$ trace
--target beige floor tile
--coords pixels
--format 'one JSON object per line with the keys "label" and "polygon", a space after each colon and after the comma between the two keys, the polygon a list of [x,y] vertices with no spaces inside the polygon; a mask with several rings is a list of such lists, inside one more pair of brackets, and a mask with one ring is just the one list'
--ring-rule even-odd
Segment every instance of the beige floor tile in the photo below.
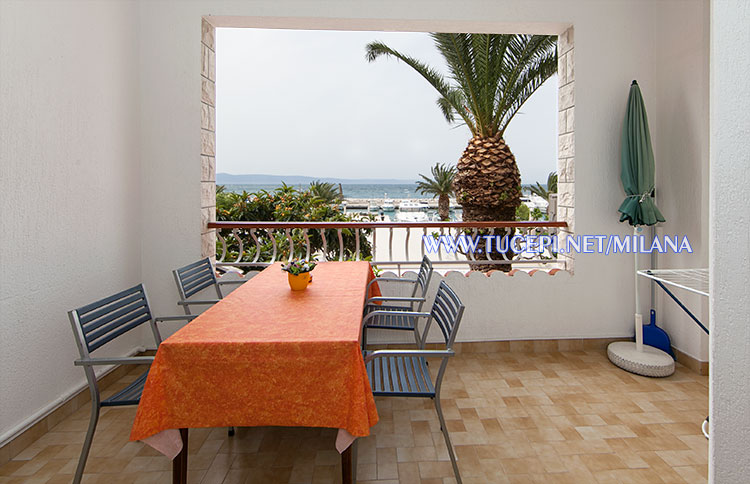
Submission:
{"label": "beige floor tile", "polygon": [[[675,482],[706,483],[708,441],[700,434],[700,425],[707,412],[707,378],[682,367],[670,378],[655,380],[628,374],[610,365],[603,349],[586,349],[578,343],[571,352],[534,352],[534,342],[520,342],[516,349],[528,348],[530,353],[483,353],[467,351],[453,359],[446,375],[442,404],[465,484],[554,483],[656,483]],[[340,457],[333,447],[335,429],[241,428],[230,438],[225,428],[191,430],[189,482],[197,484],[267,483],[326,484],[341,482]],[[380,421],[369,436],[358,441],[358,481],[362,484],[455,484],[453,471],[432,400],[377,398]],[[149,447],[127,440],[136,409],[103,409],[83,482],[144,484],[170,482],[171,462]],[[15,457],[0,468],[0,484],[70,483],[88,423],[89,409],[87,403],[68,417],[60,419],[52,429],[29,440]],[[132,380],[134,372],[115,382],[108,393]]]}

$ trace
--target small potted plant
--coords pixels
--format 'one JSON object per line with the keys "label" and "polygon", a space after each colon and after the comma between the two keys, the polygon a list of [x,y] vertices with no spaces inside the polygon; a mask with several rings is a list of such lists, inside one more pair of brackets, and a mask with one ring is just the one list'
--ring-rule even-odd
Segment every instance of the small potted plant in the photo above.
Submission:
{"label": "small potted plant", "polygon": [[293,291],[300,291],[305,289],[312,279],[311,271],[316,267],[317,263],[313,261],[309,261],[305,259],[294,259],[285,264],[282,265],[282,270],[288,273],[288,280],[290,287]]}

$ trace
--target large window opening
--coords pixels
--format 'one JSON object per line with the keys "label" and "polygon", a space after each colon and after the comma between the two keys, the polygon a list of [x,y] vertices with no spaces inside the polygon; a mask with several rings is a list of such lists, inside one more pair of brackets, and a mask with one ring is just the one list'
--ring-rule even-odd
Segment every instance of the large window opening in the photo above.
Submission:
{"label": "large window opening", "polygon": [[[434,180],[436,163],[449,170],[459,164],[476,132],[470,125],[453,108],[454,123],[446,121],[444,96],[413,67],[429,66],[429,73],[458,89],[464,87],[436,39],[424,32],[405,32],[239,28],[219,28],[212,31],[214,49],[208,63],[214,78],[212,106],[205,106],[209,119],[203,126],[212,138],[213,155],[204,154],[205,173],[216,178],[204,181],[204,197],[210,198],[211,181],[220,186],[219,206],[227,193],[272,193],[284,184],[299,192],[322,190],[347,216],[382,221],[429,222],[441,217],[440,199],[430,190],[420,190],[417,181]],[[508,218],[536,221],[572,219],[573,125],[572,28],[555,41],[558,60],[555,72],[538,83],[501,133],[518,169],[522,190],[520,207]],[[419,233],[409,243],[396,239],[395,246],[404,246],[396,259],[410,258],[422,254]],[[449,196],[448,220],[460,221],[467,216],[456,189]],[[383,54],[367,59],[368,45],[377,41],[409,58]],[[274,214],[284,221],[313,220],[304,214]],[[463,97],[462,109],[474,109],[482,101]],[[393,236],[388,232],[388,250],[393,258]],[[219,219],[230,220],[238,214],[223,214],[219,209]],[[559,181],[564,193],[552,196]],[[204,240],[213,236],[213,230],[205,229]],[[215,214],[205,214],[204,219],[211,223]],[[212,256],[209,241],[203,247]],[[573,262],[562,260],[554,268]]]}

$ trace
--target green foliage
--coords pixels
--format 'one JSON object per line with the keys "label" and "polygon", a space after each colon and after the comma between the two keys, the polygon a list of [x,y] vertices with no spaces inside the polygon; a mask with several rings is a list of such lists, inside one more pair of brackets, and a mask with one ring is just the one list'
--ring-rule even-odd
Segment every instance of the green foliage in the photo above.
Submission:
{"label": "green foliage", "polygon": [[342,199],[341,194],[338,188],[335,184],[317,180],[309,184],[310,186],[309,191],[316,197],[327,203],[339,203]]}
{"label": "green foliage", "polygon": [[529,208],[526,204],[522,203],[516,208],[515,220],[520,221],[528,221],[530,217],[530,212]]}
{"label": "green foliage", "polygon": [[535,207],[532,211],[531,209],[530,216],[531,220],[538,221],[539,221],[545,218],[545,214],[537,207]]}
{"label": "green foliage", "polygon": [[437,197],[441,195],[451,196],[453,193],[453,180],[456,174],[456,170],[455,166],[448,165],[440,163],[436,163],[431,169],[431,178],[421,174],[422,181],[417,181],[417,191],[423,194],[428,194]]}
{"label": "green foliage", "polygon": [[549,194],[553,193],[557,193],[557,188],[558,176],[556,172],[551,172],[548,176],[546,188],[542,187],[538,182],[534,185],[530,186],[531,193],[540,196],[549,202]]}
{"label": "green foliage", "polygon": [[515,219],[519,221],[539,221],[545,219],[545,214],[536,206],[532,211],[525,203],[521,203],[516,209]]}
{"label": "green foliage", "polygon": [[[252,193],[245,192],[239,193],[225,192],[223,187],[217,185],[217,221],[307,221],[311,222],[332,221],[348,222],[356,219],[345,214],[336,206],[328,203],[308,190],[300,191],[285,184],[271,192],[264,190]],[[268,261],[272,258],[274,242],[277,248],[277,260],[288,260],[290,250],[289,242],[283,230],[272,231],[264,229],[256,229],[255,234],[260,246],[259,261]],[[325,234],[326,241],[325,246],[319,230],[308,230],[307,234],[310,241],[311,251],[310,256],[324,252],[328,260],[339,260],[339,241],[336,229],[326,229]],[[240,229],[238,235],[244,242],[241,262],[250,262],[255,258],[257,247],[249,231]],[[356,243],[355,230],[343,228],[342,233],[345,260],[354,259],[356,252]],[[230,230],[224,229],[221,234],[227,245],[226,261],[236,261],[240,247]],[[306,250],[305,230],[293,228],[290,233],[293,242],[295,255],[304,257]],[[372,248],[366,237],[372,231],[362,229],[360,233],[360,258],[364,259],[372,255]],[[222,253],[221,243],[217,241],[217,253]],[[368,220],[373,218],[367,215]]]}
{"label": "green foliage", "polygon": [[436,69],[414,58],[392,49],[382,42],[372,42],[366,46],[366,59],[371,62],[381,56],[394,57],[416,70],[441,95],[436,102],[447,121],[451,123],[462,120],[470,130],[473,136],[490,137],[498,133],[502,135],[512,119],[528,98],[551,76],[557,71],[557,55],[556,36],[514,34],[480,34],[432,33],[432,37],[436,47],[445,60],[449,73],[445,77]]}

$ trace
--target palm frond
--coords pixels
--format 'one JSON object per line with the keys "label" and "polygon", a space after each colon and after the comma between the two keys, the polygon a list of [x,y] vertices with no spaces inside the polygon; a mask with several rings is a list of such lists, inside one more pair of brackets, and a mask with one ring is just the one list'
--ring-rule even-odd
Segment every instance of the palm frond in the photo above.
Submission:
{"label": "palm frond", "polygon": [[366,59],[371,62],[382,56],[395,57],[413,68],[435,88],[441,96],[436,103],[448,123],[456,123],[460,117],[469,128],[473,136],[487,137],[503,133],[512,119],[526,101],[557,69],[556,36],[515,34],[488,34],[432,33],[431,37],[446,63],[449,75],[443,76],[435,69],[414,58],[394,50],[381,42],[373,42],[367,45]]}
{"label": "palm frond", "polygon": [[549,195],[553,193],[557,193],[557,181],[558,177],[556,172],[550,172],[547,179],[547,185],[545,189],[538,181],[535,185],[530,186],[531,193],[540,196],[549,202]]}
{"label": "palm frond", "polygon": [[557,71],[557,61],[556,38],[552,36],[518,36],[509,46],[510,55],[513,60],[513,67],[505,81],[506,83],[502,98],[498,99],[498,104],[495,114],[495,124],[499,132],[504,132],[508,125],[520,108],[543,83]]}
{"label": "palm frond", "polygon": [[310,183],[309,192],[316,198],[326,203],[336,203],[342,200],[341,193],[334,183],[324,182],[317,180]]}
{"label": "palm frond", "polygon": [[547,189],[549,193],[557,193],[558,175],[556,172],[552,172],[548,175],[547,184]]}
{"label": "palm frond", "polygon": [[548,199],[549,194],[547,190],[538,182],[534,185],[530,185],[529,189],[531,193],[545,199]]}
{"label": "palm frond", "polygon": [[455,104],[457,97],[451,94],[451,87],[437,70],[416,59],[392,49],[381,42],[371,42],[366,47],[366,58],[368,62],[372,62],[381,56],[394,57],[408,65],[418,72],[427,82],[431,84],[446,101],[450,103],[455,113],[460,116],[471,130],[474,134],[473,124],[471,119],[463,106]]}
{"label": "palm frond", "polygon": [[420,174],[422,181],[417,181],[417,190],[422,194],[429,194],[435,197],[442,195],[452,196],[453,192],[453,181],[456,174],[456,170],[455,166],[436,163],[431,169],[431,177]]}

